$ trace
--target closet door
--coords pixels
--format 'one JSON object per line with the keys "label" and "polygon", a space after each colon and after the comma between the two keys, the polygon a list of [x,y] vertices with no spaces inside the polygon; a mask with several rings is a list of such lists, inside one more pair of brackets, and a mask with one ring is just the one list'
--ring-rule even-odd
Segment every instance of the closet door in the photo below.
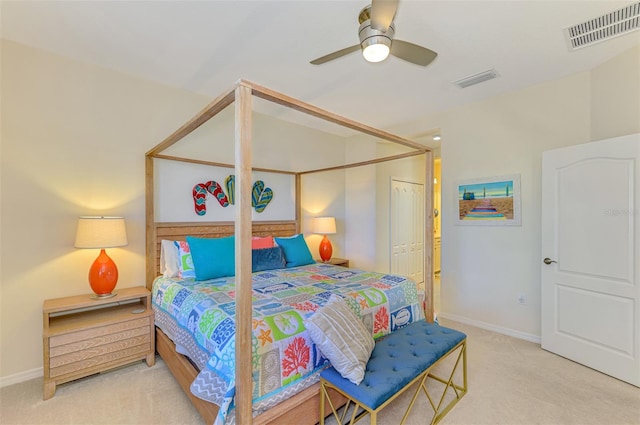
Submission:
{"label": "closet door", "polygon": [[390,272],[412,278],[422,287],[424,281],[424,192],[424,184],[411,182],[395,179],[391,179],[390,221],[390,235],[391,247]]}

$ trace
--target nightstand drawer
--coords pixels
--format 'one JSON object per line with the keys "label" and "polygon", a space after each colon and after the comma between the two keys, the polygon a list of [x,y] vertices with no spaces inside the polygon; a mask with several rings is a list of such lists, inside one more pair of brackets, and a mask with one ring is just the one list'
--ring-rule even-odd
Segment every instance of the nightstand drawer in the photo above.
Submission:
{"label": "nightstand drawer", "polygon": [[87,340],[109,335],[121,333],[131,329],[142,328],[146,328],[147,334],[151,325],[151,318],[148,316],[136,319],[118,323],[86,329],[50,337],[50,348],[64,345],[80,341],[86,342]]}
{"label": "nightstand drawer", "polygon": [[[150,338],[148,330],[146,330],[146,335],[142,335],[127,339],[119,338],[117,341],[105,344],[103,341],[95,340],[88,340],[86,345],[92,348],[82,347],[75,347],[74,350],[61,355],[54,355],[50,353],[50,367],[53,368],[95,357],[101,355],[123,350],[135,346],[146,344],[147,349],[149,348]],[[64,346],[60,348],[66,348],[70,346]]]}
{"label": "nightstand drawer", "polygon": [[81,340],[77,342],[58,346],[50,348],[50,357],[57,357],[65,354],[87,349],[111,343],[125,339],[133,338],[139,336],[149,336],[149,327],[147,326],[146,326],[128,330],[118,333],[114,333],[94,338]]}
{"label": "nightstand drawer", "polygon": [[144,359],[144,354],[150,350],[150,346],[148,342],[135,346],[129,348],[89,358],[73,363],[57,367],[50,367],[50,376],[51,378],[83,371],[95,368],[96,366],[105,365],[112,362],[129,357],[137,355]]}

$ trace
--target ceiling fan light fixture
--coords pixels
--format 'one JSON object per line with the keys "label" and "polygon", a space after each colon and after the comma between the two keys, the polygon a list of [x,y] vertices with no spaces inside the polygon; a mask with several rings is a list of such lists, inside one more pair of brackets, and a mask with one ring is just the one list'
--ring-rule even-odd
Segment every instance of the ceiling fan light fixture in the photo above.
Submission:
{"label": "ceiling fan light fixture", "polygon": [[390,50],[389,46],[385,44],[381,43],[372,43],[363,48],[362,53],[366,61],[374,63],[384,61],[388,57]]}
{"label": "ceiling fan light fixture", "polygon": [[362,22],[359,29],[360,44],[364,58],[369,62],[380,62],[386,59],[390,52],[391,44],[395,31],[394,27],[390,25],[387,31],[382,31],[372,28],[370,19]]}
{"label": "ceiling fan light fixture", "polygon": [[358,32],[360,43],[339,50],[310,61],[314,65],[320,65],[352,53],[360,49],[366,61],[374,63],[384,61],[390,54],[404,61],[421,66],[427,66],[438,56],[437,52],[415,44],[401,40],[394,40],[395,30],[393,22],[396,13],[399,0],[371,0],[371,4],[364,7],[357,18],[360,25]]}

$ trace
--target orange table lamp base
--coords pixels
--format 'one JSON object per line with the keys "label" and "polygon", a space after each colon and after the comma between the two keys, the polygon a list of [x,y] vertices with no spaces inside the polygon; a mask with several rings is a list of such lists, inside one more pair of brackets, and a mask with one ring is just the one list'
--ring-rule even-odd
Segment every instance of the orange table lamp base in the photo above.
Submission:
{"label": "orange table lamp base", "polygon": [[331,243],[326,235],[325,235],[319,246],[319,251],[321,259],[325,262],[329,261],[331,259],[332,253],[332,247]]}
{"label": "orange table lamp base", "polygon": [[106,253],[102,248],[99,255],[92,265],[89,272],[89,283],[96,296],[100,298],[106,298],[114,295],[112,292],[116,285],[118,278],[118,270],[116,265],[110,257]]}

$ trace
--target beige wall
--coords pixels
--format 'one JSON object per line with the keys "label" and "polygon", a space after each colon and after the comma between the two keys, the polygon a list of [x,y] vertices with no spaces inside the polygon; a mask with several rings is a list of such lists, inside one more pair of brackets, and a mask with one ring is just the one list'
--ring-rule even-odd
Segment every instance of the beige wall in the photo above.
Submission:
{"label": "beige wall", "polygon": [[[633,133],[640,132],[640,45],[590,71],[551,81],[455,109],[425,119],[419,124],[442,128],[442,203],[441,316],[469,322],[536,341],[540,334],[540,268],[542,255],[540,251],[541,201],[541,155],[545,150]],[[522,193],[522,227],[509,227],[456,226],[456,180],[494,176],[520,173]],[[519,305],[517,299],[520,294],[527,295],[527,305]]]}
{"label": "beige wall", "polygon": [[590,86],[591,94],[591,140],[599,140],[636,133],[640,132],[640,47],[628,51],[609,61],[591,70],[591,82]]}
{"label": "beige wall", "polygon": [[[370,214],[375,210],[377,196],[375,186],[376,167],[373,165],[361,167],[356,167],[345,170],[345,241],[346,255],[350,260],[350,266],[366,270],[375,270],[376,243],[376,214]],[[366,138],[359,135],[353,137],[347,145],[346,156],[348,162],[353,163],[375,156],[376,150],[376,145]]]}
{"label": "beige wall", "polygon": [[307,174],[301,177],[301,228],[313,257],[319,259],[319,246],[323,235],[313,234],[313,225],[312,221],[313,217],[330,216],[336,217],[336,234],[328,236],[333,247],[332,257],[345,258],[345,225],[344,221],[345,211],[345,195],[344,190],[345,174],[344,170],[336,170],[327,172]]}
{"label": "beige wall", "polygon": [[71,60],[3,40],[1,47],[2,120],[1,181],[2,188],[1,225],[1,334],[0,376],[5,377],[21,373],[42,372],[42,303],[44,299],[91,292],[87,280],[88,270],[98,251],[74,249],[73,245],[78,216],[100,214],[125,216],[129,243],[127,247],[107,250],[119,267],[119,288],[144,285],[145,272],[144,199],[144,153],[204,106],[210,99]]}
{"label": "beige wall", "polygon": [[[445,141],[442,146],[442,191],[441,278],[441,316],[452,315],[507,328],[530,335],[540,335],[540,292],[539,288],[540,226],[540,182],[541,152],[556,147],[589,141],[589,73],[582,74],[532,87],[469,106],[446,114],[441,125]],[[521,193],[522,227],[455,226],[457,194],[456,180],[495,176],[520,173],[521,179]],[[525,294],[528,300],[526,306],[516,303],[519,294]]]}

